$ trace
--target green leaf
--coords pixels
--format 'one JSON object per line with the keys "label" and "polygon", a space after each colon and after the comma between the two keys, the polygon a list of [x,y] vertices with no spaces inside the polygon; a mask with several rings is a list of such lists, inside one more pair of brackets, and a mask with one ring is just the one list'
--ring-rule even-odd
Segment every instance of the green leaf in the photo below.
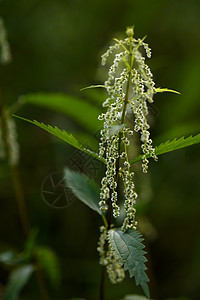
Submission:
{"label": "green leaf", "polygon": [[[187,138],[182,137],[178,139],[176,138],[171,141],[166,141],[165,143],[161,143],[160,145],[155,147],[155,153],[157,156],[162,154],[176,150],[190,146],[196,144],[200,143],[200,134],[199,134],[195,136],[190,136]],[[141,155],[130,161],[130,164],[137,163],[135,162],[141,161],[144,156],[144,155]],[[147,155],[144,157],[148,158],[151,156],[149,155]]]}
{"label": "green leaf", "polygon": [[3,299],[4,300],[17,300],[20,292],[26,284],[31,276],[34,270],[34,269],[33,265],[25,265],[25,266],[15,269],[10,275],[8,283],[6,289]]}
{"label": "green leaf", "polygon": [[180,96],[181,93],[177,91],[171,89],[165,88],[156,88],[156,93],[169,92],[176,93],[174,94],[179,94]]}
{"label": "green leaf", "polygon": [[91,179],[84,174],[79,173],[66,168],[64,171],[65,178],[66,180],[66,184],[72,191],[76,196],[76,197],[93,210],[102,215],[102,213],[99,206],[100,196],[100,191],[99,187],[93,179]]}
{"label": "green leaf", "polygon": [[70,117],[84,128],[90,132],[94,133],[101,127],[101,123],[98,119],[98,116],[102,111],[97,107],[88,102],[83,99],[81,99],[68,95],[56,93],[36,93],[34,94],[30,94],[24,95],[20,97],[19,101],[24,103],[31,104],[50,109],[64,114]]}
{"label": "green leaf", "polygon": [[25,118],[14,115],[13,116],[28,122],[37,126],[41,128],[55,136],[67,143],[76,148],[84,152],[105,163],[105,159],[101,158],[97,153],[89,149],[87,149],[80,144],[72,134],[68,134],[65,130],[60,130],[57,126],[53,127],[50,125],[46,125],[35,120],[32,120],[34,121]]}
{"label": "green leaf", "polygon": [[42,246],[40,246],[35,249],[35,254],[37,258],[37,263],[38,261],[39,265],[43,271],[47,278],[53,287],[54,286],[55,288],[59,287],[61,280],[61,273],[58,259],[56,255],[50,248]]}
{"label": "green leaf", "polygon": [[85,87],[80,90],[81,91],[89,89],[98,88],[106,88],[105,85],[90,85],[92,86]]}
{"label": "green leaf", "polygon": [[143,240],[138,232],[134,230],[128,230],[124,232],[120,229],[115,230],[109,230],[109,239],[112,248],[116,253],[119,257],[124,266],[124,271],[128,270],[131,277],[135,277],[136,284],[141,286],[146,296],[149,298],[149,291],[147,283],[149,280],[145,272],[146,268],[145,263],[147,260],[144,255],[147,253],[143,250],[144,246],[141,242]]}

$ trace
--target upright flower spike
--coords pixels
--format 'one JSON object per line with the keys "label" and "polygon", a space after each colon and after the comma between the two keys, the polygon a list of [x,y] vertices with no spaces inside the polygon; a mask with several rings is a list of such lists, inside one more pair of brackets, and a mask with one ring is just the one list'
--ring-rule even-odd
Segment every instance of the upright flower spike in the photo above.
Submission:
{"label": "upright flower spike", "polygon": [[[125,219],[122,227],[124,231],[128,229],[136,229],[135,212],[135,203],[137,196],[134,185],[133,178],[134,174],[130,169],[128,154],[129,138],[134,132],[124,124],[128,107],[131,108],[135,119],[134,131],[140,133],[141,147],[143,154],[143,162],[142,164],[143,172],[147,173],[148,165],[147,155],[157,160],[150,136],[149,125],[147,120],[148,110],[148,102],[153,102],[153,95],[157,92],[155,86],[150,69],[145,63],[145,59],[140,52],[140,48],[143,47],[149,59],[151,56],[151,50],[146,42],[145,44],[143,39],[136,39],[133,37],[134,33],[133,26],[126,29],[127,38],[120,40],[115,39],[116,44],[110,47],[102,56],[102,64],[105,65],[108,57],[115,51],[117,51],[114,57],[113,62],[108,71],[108,78],[105,82],[105,87],[109,96],[103,104],[104,107],[107,107],[107,111],[99,116],[99,119],[104,121],[103,129],[101,131],[101,135],[99,149],[99,155],[106,158],[107,168],[104,177],[101,182],[100,205],[102,212],[108,211],[108,201],[112,202],[113,217],[118,217],[120,213],[120,209],[117,200],[118,196],[117,191],[118,180],[120,175],[124,183],[125,210],[127,215]],[[113,127],[118,125],[118,130],[113,130]],[[123,163],[120,167],[120,159]]]}

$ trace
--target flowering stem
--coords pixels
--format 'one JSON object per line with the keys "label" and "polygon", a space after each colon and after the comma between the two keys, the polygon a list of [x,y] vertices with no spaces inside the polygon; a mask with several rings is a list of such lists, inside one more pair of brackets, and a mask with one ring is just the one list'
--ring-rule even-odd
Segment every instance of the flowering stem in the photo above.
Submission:
{"label": "flowering stem", "polygon": [[[128,103],[129,93],[131,81],[131,72],[133,64],[133,57],[132,46],[130,42],[129,62],[129,71],[127,84],[122,113],[121,122],[119,123],[124,124],[126,113]],[[101,280],[100,287],[100,300],[104,300],[105,298],[105,288],[106,270],[104,266],[102,268]],[[119,133],[118,150],[118,155],[119,153],[116,163],[116,169],[115,182],[119,181],[118,180],[119,170],[120,156],[121,150],[122,136],[122,132]],[[112,206],[112,202],[110,199],[109,206],[109,210],[108,223],[104,215],[102,215],[103,220],[105,225],[108,231],[111,228],[113,211]],[[131,36],[130,39],[132,38]]]}
{"label": "flowering stem", "polygon": [[[131,72],[133,64],[133,58],[132,45],[130,42],[129,60],[129,72],[127,84],[126,88],[126,92],[123,107],[121,121],[120,123],[124,125],[126,113],[128,102],[129,94],[131,79]],[[115,181],[118,182],[119,172],[120,155],[121,151],[122,134],[121,130],[119,133],[118,150],[118,155],[119,153],[116,163],[116,170]],[[110,200],[109,207],[110,208],[109,215],[108,224],[108,228],[109,230],[112,222],[112,203]],[[130,39],[132,38],[131,36]]]}
{"label": "flowering stem", "polygon": [[[127,107],[128,103],[129,92],[131,79],[131,72],[133,61],[132,49],[132,45],[130,45],[130,52],[129,57],[130,63],[130,67],[128,79],[126,90],[125,99],[123,107],[121,122],[121,124],[124,124],[126,112]],[[116,163],[116,181],[118,181],[119,164],[120,158],[121,142],[122,136],[122,132],[120,132],[119,135],[119,141],[118,146],[119,156]]]}

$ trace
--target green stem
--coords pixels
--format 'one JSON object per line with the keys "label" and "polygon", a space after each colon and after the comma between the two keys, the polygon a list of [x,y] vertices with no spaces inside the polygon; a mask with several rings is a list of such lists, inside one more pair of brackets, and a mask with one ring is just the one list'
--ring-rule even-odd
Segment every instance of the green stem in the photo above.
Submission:
{"label": "green stem", "polygon": [[28,215],[28,213],[23,191],[22,184],[19,173],[19,170],[17,165],[11,165],[10,167],[11,171],[11,175],[14,189],[17,202],[18,205],[19,215],[24,233],[26,237],[28,237],[30,232],[30,225]]}
{"label": "green stem", "polygon": [[101,216],[102,216],[103,221],[106,228],[108,228],[108,223],[106,218],[105,215],[102,214]]}
{"label": "green stem", "polygon": [[[129,60],[130,69],[129,70],[128,80],[126,90],[125,98],[123,108],[121,120],[121,124],[124,124],[125,120],[126,112],[128,103],[129,93],[131,81],[131,73],[133,64],[133,60],[132,45],[130,45]],[[122,132],[119,133],[119,138],[118,147],[119,155],[116,164],[116,183],[118,180],[119,168],[120,156],[121,148],[122,136]]]}
{"label": "green stem", "polygon": [[[132,53],[132,49],[130,45],[130,67],[128,79],[126,90],[125,98],[123,107],[121,121],[121,122],[119,123],[124,124],[125,120],[125,118],[128,102],[130,85],[131,81],[131,71],[133,62]],[[119,172],[120,156],[121,150],[122,136],[122,132],[119,132],[118,150],[119,154],[116,162],[116,170],[115,181],[118,182]],[[110,200],[109,207],[109,215],[108,224],[108,228],[109,230],[112,222],[112,203]]]}
{"label": "green stem", "polygon": [[[129,93],[131,81],[131,74],[133,63],[133,57],[132,46],[130,42],[129,62],[129,72],[128,79],[125,96],[124,103],[123,107],[121,120],[121,124],[124,124],[125,120],[126,112],[128,103]],[[99,300],[105,300],[105,287],[106,271],[105,267],[102,267],[101,281],[100,286],[100,296]],[[115,181],[118,182],[119,168],[120,158],[121,150],[122,136],[122,132],[119,133],[118,150],[118,158],[116,162],[116,170]],[[105,216],[102,215],[103,220],[105,225],[108,231],[111,228],[113,211],[112,208],[112,203],[110,199],[109,206],[109,210],[108,223],[107,221],[105,217]],[[132,39],[132,37],[129,38]]]}

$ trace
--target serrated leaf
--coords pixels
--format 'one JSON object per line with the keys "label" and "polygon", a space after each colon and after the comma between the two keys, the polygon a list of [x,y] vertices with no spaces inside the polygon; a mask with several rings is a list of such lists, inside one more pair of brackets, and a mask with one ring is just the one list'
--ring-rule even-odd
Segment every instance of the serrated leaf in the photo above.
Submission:
{"label": "serrated leaf", "polygon": [[158,93],[167,92],[171,92],[177,94],[179,94],[180,96],[181,93],[177,91],[171,89],[165,88],[156,88],[156,92]]}
{"label": "serrated leaf", "polygon": [[136,284],[141,286],[146,296],[149,298],[149,291],[147,283],[149,280],[145,272],[146,268],[145,263],[147,260],[144,255],[147,253],[143,250],[144,246],[141,242],[143,240],[138,232],[134,230],[128,230],[124,232],[120,229],[115,230],[110,230],[108,234],[109,234],[109,240],[112,248],[119,257],[121,262],[124,266],[124,271],[128,270],[131,278],[134,276]]}
{"label": "serrated leaf", "polygon": [[99,205],[100,190],[98,185],[97,185],[93,179],[91,179],[84,174],[79,173],[66,168],[65,167],[64,173],[66,181],[66,184],[72,191],[76,196],[76,197],[93,210],[102,215]]}
{"label": "serrated leaf", "polygon": [[33,265],[25,265],[25,266],[15,269],[10,275],[8,283],[6,289],[5,293],[2,300],[14,300],[18,299],[19,294],[28,281],[34,270],[34,269]]}
{"label": "serrated leaf", "polygon": [[57,93],[36,93],[34,94],[30,94],[24,95],[20,97],[19,101],[24,103],[31,104],[50,109],[64,114],[70,117],[84,128],[90,132],[94,133],[101,127],[101,123],[98,119],[98,115],[102,112],[97,106],[93,105],[89,102],[84,100],[70,95]]}
{"label": "serrated leaf", "polygon": [[53,287],[57,288],[60,284],[61,278],[61,273],[58,259],[55,253],[50,248],[42,246],[40,246],[35,249],[35,254],[37,258],[37,261],[42,269],[46,277],[49,281]]}
{"label": "serrated leaf", "polygon": [[[200,143],[200,134],[199,134],[195,136],[191,136],[187,138],[182,137],[178,139],[176,138],[171,141],[166,141],[165,143],[161,143],[160,145],[155,147],[155,153],[157,156],[162,154],[176,150],[183,148]],[[141,155],[136,158],[130,161],[130,164],[137,163],[135,162],[141,161],[144,156]],[[144,157],[148,158],[151,156],[149,155],[147,155]]]}
{"label": "serrated leaf", "polygon": [[39,121],[33,120],[34,121],[25,118],[14,115],[13,116],[18,118],[35,125],[41,128],[67,143],[76,148],[84,152],[105,163],[105,159],[101,158],[97,153],[91,150],[86,148],[80,144],[72,134],[68,134],[65,130],[62,130],[55,126],[55,127],[50,126],[52,125],[47,125],[43,123],[37,122]]}

